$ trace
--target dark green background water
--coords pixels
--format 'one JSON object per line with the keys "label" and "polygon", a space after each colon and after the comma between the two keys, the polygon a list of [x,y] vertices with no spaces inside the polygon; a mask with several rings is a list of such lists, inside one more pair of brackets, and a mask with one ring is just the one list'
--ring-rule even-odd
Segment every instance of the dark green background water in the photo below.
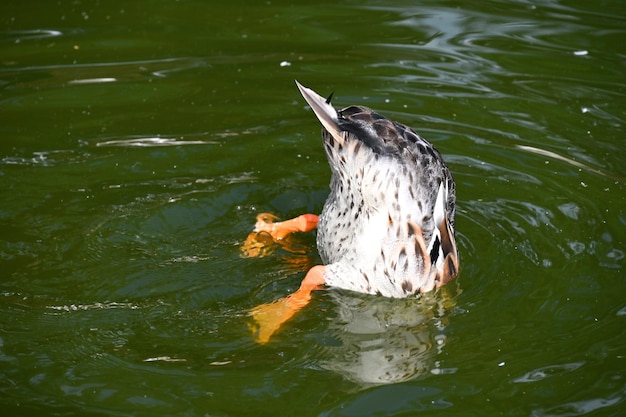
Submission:
{"label": "dark green background water", "polygon": [[[537,416],[622,415],[626,410],[626,177],[624,125],[626,121],[626,21],[623,1],[362,1],[315,3],[276,1],[60,1],[3,2],[0,8],[0,403],[1,415],[240,416]],[[335,91],[335,105],[364,104],[413,127],[442,151],[458,183],[457,227],[462,271],[456,283],[422,300],[389,300],[330,290],[322,292],[265,346],[257,345],[246,327],[249,309],[295,290],[308,267],[318,262],[313,234],[296,237],[303,254],[280,250],[262,259],[241,259],[238,250],[259,212],[270,211],[284,218],[322,209],[330,176],[320,140],[320,126],[295,89],[294,78],[324,94]]]}

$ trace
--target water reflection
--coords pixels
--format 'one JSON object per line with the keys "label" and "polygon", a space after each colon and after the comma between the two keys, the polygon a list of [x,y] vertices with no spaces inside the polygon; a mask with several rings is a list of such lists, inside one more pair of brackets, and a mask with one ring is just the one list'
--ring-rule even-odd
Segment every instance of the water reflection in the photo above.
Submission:
{"label": "water reflection", "polygon": [[[347,291],[331,290],[327,292],[336,306],[337,313],[330,323],[329,329],[333,336],[324,342],[324,359],[320,361],[320,367],[335,372],[360,385],[367,386],[402,382],[413,379],[425,374],[447,372],[439,368],[435,359],[445,346],[446,340],[445,330],[448,316],[453,305],[450,289],[445,289],[435,294],[427,294],[418,299],[393,299],[363,295]],[[454,282],[451,287],[457,286]]]}

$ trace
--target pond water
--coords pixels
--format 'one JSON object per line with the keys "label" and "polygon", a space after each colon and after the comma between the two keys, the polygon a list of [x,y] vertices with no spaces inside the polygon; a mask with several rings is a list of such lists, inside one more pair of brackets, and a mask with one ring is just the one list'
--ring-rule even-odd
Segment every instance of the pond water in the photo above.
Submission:
{"label": "pond water", "polygon": [[[0,6],[0,409],[3,415],[124,416],[463,416],[618,416],[626,412],[626,141],[626,21],[623,1],[347,1],[305,5],[301,2],[115,1],[58,1],[3,2]],[[393,300],[330,289],[314,293],[313,300],[264,345],[256,343],[248,328],[250,309],[296,290],[307,269],[319,262],[313,233],[294,236],[295,252],[279,248],[261,258],[242,258],[239,249],[260,211],[286,218],[320,211],[328,192],[329,171],[321,142],[319,124],[294,87],[296,79],[324,95],[335,91],[334,105],[363,104],[416,129],[442,152],[457,182],[457,230],[461,267],[457,281],[418,300]]]}

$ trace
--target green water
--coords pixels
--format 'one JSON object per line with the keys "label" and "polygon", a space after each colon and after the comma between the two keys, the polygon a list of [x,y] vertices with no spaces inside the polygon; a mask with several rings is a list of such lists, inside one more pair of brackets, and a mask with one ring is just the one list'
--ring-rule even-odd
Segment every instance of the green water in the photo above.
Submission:
{"label": "green water", "polygon": [[[123,416],[616,416],[626,414],[626,177],[624,127],[626,120],[626,20],[623,1],[458,2],[362,1],[317,3],[172,1],[60,1],[3,2],[0,8],[0,408],[2,415]],[[266,345],[256,345],[247,327],[249,309],[295,290],[307,269],[318,262],[314,234],[295,237],[301,254],[278,249],[267,258],[241,259],[239,249],[259,212],[268,211],[285,218],[322,209],[330,176],[320,139],[320,126],[295,89],[294,78],[324,95],[335,91],[334,105],[364,104],[413,127],[442,151],[458,185],[457,234],[461,263],[459,279],[439,293],[420,300],[394,300],[330,290],[316,293],[312,302]]]}

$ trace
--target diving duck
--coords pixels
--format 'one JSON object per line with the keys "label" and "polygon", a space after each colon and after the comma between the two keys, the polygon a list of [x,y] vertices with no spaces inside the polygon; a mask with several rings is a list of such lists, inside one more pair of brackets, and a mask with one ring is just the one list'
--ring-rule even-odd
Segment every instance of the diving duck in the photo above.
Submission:
{"label": "diving duck", "polygon": [[251,313],[254,320],[253,330],[259,342],[265,343],[276,330],[311,299],[311,292],[326,286],[389,297],[409,297],[438,288],[455,278],[459,269],[455,232],[455,183],[439,152],[411,128],[388,119],[366,107],[354,105],[337,111],[326,99],[296,81],[296,85],[322,125],[322,139],[332,173],[329,194],[320,216],[308,213],[279,223],[271,214],[260,214],[253,232],[244,247],[248,248],[260,235],[271,236],[271,240],[280,241],[293,232],[305,232],[317,228],[317,245],[323,264],[310,269],[296,292],[274,302],[256,307]]}

